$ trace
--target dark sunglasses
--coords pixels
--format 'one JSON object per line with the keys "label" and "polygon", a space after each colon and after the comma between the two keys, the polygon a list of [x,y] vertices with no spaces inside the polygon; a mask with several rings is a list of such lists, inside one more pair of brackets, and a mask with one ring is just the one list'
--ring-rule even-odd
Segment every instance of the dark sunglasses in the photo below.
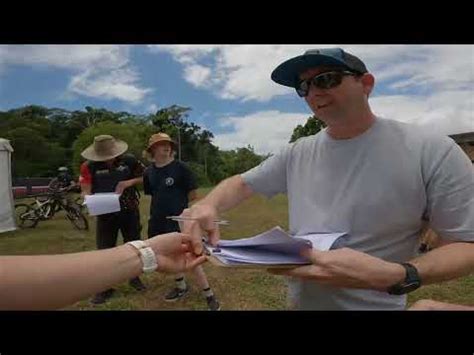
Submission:
{"label": "dark sunglasses", "polygon": [[359,75],[349,71],[329,71],[331,72],[326,72],[316,75],[313,77],[299,82],[296,87],[297,94],[301,97],[305,97],[308,95],[311,84],[318,88],[323,89],[330,89],[336,87],[341,84],[343,77],[351,75],[354,76]]}

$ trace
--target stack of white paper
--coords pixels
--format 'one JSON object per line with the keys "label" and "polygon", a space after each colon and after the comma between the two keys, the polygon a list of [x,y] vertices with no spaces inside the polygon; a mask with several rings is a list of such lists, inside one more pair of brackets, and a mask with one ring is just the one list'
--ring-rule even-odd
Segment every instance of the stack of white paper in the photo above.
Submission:
{"label": "stack of white paper", "polygon": [[301,251],[306,248],[314,248],[320,250],[329,250],[336,240],[348,234],[346,233],[335,233],[311,234],[292,237],[279,227],[275,228],[253,237],[235,240],[220,240],[216,248],[205,243],[206,250],[210,256],[210,260],[221,266],[243,267],[241,266],[275,267],[279,266],[283,267],[287,267],[291,265],[300,265],[309,264],[310,262],[300,255]]}
{"label": "stack of white paper", "polygon": [[93,216],[110,213],[121,211],[119,199],[120,195],[115,193],[97,193],[92,195],[86,195],[84,199],[84,203],[87,207],[90,215]]}

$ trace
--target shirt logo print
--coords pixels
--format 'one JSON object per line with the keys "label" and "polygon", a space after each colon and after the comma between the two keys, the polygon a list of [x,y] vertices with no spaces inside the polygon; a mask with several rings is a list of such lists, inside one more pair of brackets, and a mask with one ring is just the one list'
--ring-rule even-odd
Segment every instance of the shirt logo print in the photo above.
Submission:
{"label": "shirt logo print", "polygon": [[172,186],[174,183],[174,179],[171,177],[169,177],[165,179],[165,185],[168,186]]}

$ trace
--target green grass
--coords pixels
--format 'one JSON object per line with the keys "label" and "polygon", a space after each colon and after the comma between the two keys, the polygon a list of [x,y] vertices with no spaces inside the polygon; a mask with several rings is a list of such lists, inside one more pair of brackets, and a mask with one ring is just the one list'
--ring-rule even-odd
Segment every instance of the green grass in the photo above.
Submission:
{"label": "green grass", "polygon": [[[286,308],[286,287],[282,278],[257,270],[246,270],[224,269],[206,263],[204,267],[211,285],[222,304],[222,310],[281,310]],[[41,221],[35,229],[26,229],[0,234],[0,255],[71,253],[95,249],[95,222],[93,217],[89,217],[90,230],[86,232],[78,231],[65,219],[64,212],[60,212],[53,220]],[[141,276],[148,288],[146,292],[138,293],[126,283],[117,286],[115,294],[107,304],[93,307],[86,299],[66,308],[70,310],[206,310],[206,305],[191,275],[186,276],[192,289],[185,298],[175,303],[163,302],[163,296],[173,285],[173,276],[156,273]],[[221,228],[222,238],[233,239],[254,235],[277,225],[288,229],[287,200],[285,196],[279,195],[270,200],[257,196],[245,202],[237,208],[224,214],[223,218],[230,220],[231,224]],[[441,284],[425,286],[409,295],[409,305],[418,299],[429,298],[440,301],[464,304],[474,304],[474,276],[470,276]],[[144,195],[141,202],[142,236],[145,238],[150,198]],[[210,189],[202,189],[198,191],[201,196],[207,193]],[[123,243],[119,236],[119,244]]]}

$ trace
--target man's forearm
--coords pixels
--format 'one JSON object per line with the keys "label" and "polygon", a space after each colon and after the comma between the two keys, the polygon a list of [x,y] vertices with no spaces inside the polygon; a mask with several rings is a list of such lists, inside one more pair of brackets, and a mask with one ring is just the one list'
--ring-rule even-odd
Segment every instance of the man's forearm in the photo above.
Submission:
{"label": "man's forearm", "polygon": [[456,242],[435,249],[425,254],[410,261],[417,269],[421,278],[422,284],[428,284],[435,283],[457,278],[463,276],[468,275],[474,272],[474,243]]}
{"label": "man's forearm", "polygon": [[66,306],[121,282],[139,275],[142,263],[136,251],[127,244],[111,249],[63,255],[21,256],[8,256],[0,257],[0,309],[54,309]]}
{"label": "man's forearm", "polygon": [[223,181],[214,188],[207,196],[195,204],[206,204],[211,205],[216,208],[218,212],[223,212],[236,206],[243,201],[253,195],[252,189],[245,183],[240,175],[236,175]]}

